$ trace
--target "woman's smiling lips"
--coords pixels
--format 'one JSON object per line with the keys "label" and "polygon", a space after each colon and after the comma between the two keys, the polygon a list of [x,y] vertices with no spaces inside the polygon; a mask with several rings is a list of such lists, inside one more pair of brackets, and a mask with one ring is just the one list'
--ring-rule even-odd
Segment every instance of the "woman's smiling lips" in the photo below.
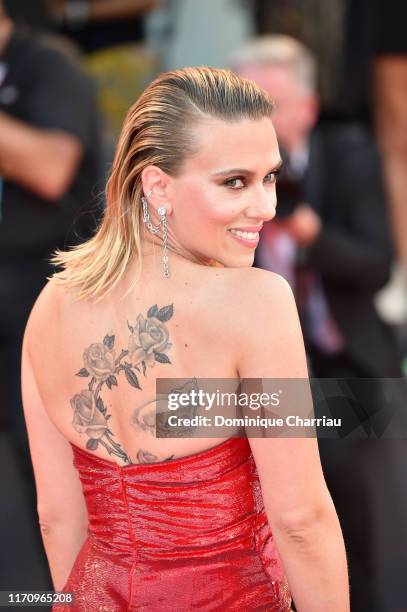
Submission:
{"label": "woman's smiling lips", "polygon": [[228,230],[234,239],[247,246],[252,247],[256,247],[259,241],[259,232],[263,226],[261,225],[259,226],[239,227],[233,228],[229,228]]}

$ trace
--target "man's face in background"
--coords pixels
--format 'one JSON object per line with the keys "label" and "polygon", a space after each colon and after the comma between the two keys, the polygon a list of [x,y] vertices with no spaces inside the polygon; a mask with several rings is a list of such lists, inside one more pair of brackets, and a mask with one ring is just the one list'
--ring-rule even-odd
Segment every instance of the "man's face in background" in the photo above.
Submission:
{"label": "man's face in background", "polygon": [[272,118],[280,144],[289,152],[293,151],[308,139],[309,133],[317,121],[319,108],[317,95],[311,92],[300,82],[291,68],[283,65],[248,65],[240,66],[237,71],[243,76],[251,79],[268,92],[276,104]]}

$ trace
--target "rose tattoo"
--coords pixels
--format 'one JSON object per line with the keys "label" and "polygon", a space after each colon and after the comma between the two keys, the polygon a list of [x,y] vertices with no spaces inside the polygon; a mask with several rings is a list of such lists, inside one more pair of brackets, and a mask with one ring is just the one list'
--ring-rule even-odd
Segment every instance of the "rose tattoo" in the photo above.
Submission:
{"label": "rose tattoo", "polygon": [[137,317],[137,321],[134,326],[127,322],[130,333],[127,349],[122,349],[117,359],[114,347],[115,335],[106,335],[101,343],[94,343],[84,350],[83,357],[84,366],[75,375],[82,377],[91,377],[88,388],[82,390],[71,398],[70,403],[73,410],[73,426],[77,432],[88,436],[86,447],[89,450],[96,450],[99,444],[103,445],[110,454],[114,454],[130,464],[132,462],[119,443],[114,440],[114,434],[109,427],[108,421],[111,416],[107,411],[101,393],[105,384],[109,390],[118,385],[117,375],[123,372],[128,383],[136,389],[142,389],[136,370],[140,376],[140,365],[142,369],[142,375],[146,376],[147,367],[153,367],[156,361],[163,364],[171,363],[167,353],[172,344],[168,341],[169,337],[169,332],[165,324],[173,315],[173,304],[160,308],[155,304],[149,308],[145,318],[141,313]]}

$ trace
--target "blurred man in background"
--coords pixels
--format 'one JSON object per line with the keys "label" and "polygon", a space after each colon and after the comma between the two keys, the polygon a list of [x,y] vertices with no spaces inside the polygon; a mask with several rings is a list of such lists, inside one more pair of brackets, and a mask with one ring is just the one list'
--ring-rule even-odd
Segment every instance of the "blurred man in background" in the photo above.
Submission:
{"label": "blurred man in background", "polygon": [[[277,35],[262,37],[242,48],[234,57],[234,64],[240,73],[253,79],[267,90],[276,103],[273,120],[285,160],[285,168],[278,186],[277,223],[280,231],[286,233],[294,246],[294,288],[297,294],[308,351],[316,376],[339,376],[341,371],[353,376],[400,376],[400,360],[391,331],[382,323],[373,305],[373,296],[387,282],[393,254],[379,157],[371,140],[365,131],[356,125],[314,129],[318,120],[317,76],[315,62],[309,51],[298,42],[288,36]],[[263,267],[273,266],[272,240],[267,241],[267,230],[255,260]]]}
{"label": "blurred man in background", "polygon": [[[11,443],[14,453],[2,468],[1,488],[10,492],[2,503],[11,503],[20,481],[10,477],[11,464],[18,459],[30,498],[31,510],[35,510],[33,476],[20,396],[20,359],[23,331],[31,308],[52,269],[48,260],[55,247],[66,247],[90,236],[96,221],[91,212],[94,191],[99,174],[99,125],[93,85],[70,59],[61,53],[42,44],[26,30],[20,31],[11,17],[13,9],[21,5],[0,0],[0,304],[0,350],[1,434],[2,450]],[[19,545],[19,532],[24,521],[22,515],[14,513],[12,530],[9,523],[1,533],[3,552],[7,550],[7,564],[2,564],[2,588],[11,587],[13,574],[16,568],[13,564],[14,552],[19,564],[18,583],[14,583],[14,588],[28,588],[23,568],[24,562],[30,555],[28,541],[24,552]],[[33,514],[29,520],[34,527],[38,523]],[[2,516],[7,515],[7,507],[2,507]],[[35,564],[35,560],[30,564],[33,575]],[[18,512],[28,511],[18,506]]]}
{"label": "blurred man in background", "polygon": [[[323,129],[315,129],[318,120],[317,71],[315,61],[309,50],[293,38],[282,35],[269,35],[257,39],[235,52],[231,64],[240,74],[254,80],[268,92],[276,103],[273,119],[285,164],[277,188],[278,202],[276,218],[263,228],[256,256],[256,265],[285,275],[295,292],[312,376],[344,379],[359,403],[360,412],[346,411],[339,405],[337,415],[342,417],[341,440],[319,440],[323,468],[342,524],[350,562],[352,612],[379,611],[374,562],[371,555],[376,554],[377,542],[372,524],[374,501],[368,488],[369,476],[379,456],[388,471],[387,478],[396,476],[400,467],[392,460],[392,448],[382,441],[362,440],[357,437],[378,437],[384,433],[384,420],[379,416],[383,407],[382,394],[375,377],[401,377],[400,358],[392,331],[378,316],[373,300],[376,293],[388,281],[393,254],[379,155],[368,135],[360,126],[343,124]],[[352,379],[369,378],[364,398],[358,397],[358,384]],[[375,484],[374,491],[384,495],[385,474],[382,481]],[[396,553],[394,567],[403,567]],[[382,422],[378,430],[371,429],[373,423]],[[385,522],[378,527],[386,533]],[[400,502],[397,513],[405,506]],[[383,554],[392,554],[388,548]]]}
{"label": "blurred man in background", "polygon": [[19,342],[26,318],[33,302],[52,270],[47,260],[53,249],[89,236],[93,221],[83,213],[89,207],[100,169],[98,163],[98,124],[93,87],[89,81],[70,60],[58,52],[40,44],[30,34],[19,32],[6,12],[4,3],[0,0],[0,175],[2,179],[0,218],[0,276],[1,306],[0,329],[2,360],[2,384],[6,389],[4,405],[13,424],[20,443],[20,451],[25,447],[25,437],[22,433],[23,421],[16,422],[19,411]]}

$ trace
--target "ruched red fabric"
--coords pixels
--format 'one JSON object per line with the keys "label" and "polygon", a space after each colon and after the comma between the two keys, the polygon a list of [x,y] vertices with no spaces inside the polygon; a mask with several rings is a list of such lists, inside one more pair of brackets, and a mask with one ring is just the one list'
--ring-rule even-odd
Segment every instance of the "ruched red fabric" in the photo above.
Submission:
{"label": "ruched red fabric", "polygon": [[156,463],[121,466],[96,456],[72,444],[75,465],[81,480],[89,517],[88,536],[77,557],[63,591],[74,593],[74,605],[54,605],[53,610],[60,612],[180,612],[195,611],[286,612],[291,610],[291,598],[281,562],[266,517],[257,471],[247,438],[233,437],[210,449],[179,459]]}

